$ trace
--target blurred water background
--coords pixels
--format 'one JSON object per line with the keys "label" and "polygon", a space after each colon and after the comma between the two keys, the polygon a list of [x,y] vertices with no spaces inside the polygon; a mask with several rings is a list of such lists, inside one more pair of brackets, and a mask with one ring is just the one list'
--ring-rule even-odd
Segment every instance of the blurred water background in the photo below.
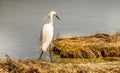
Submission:
{"label": "blurred water background", "polygon": [[[54,35],[58,34],[59,32],[60,36],[65,37],[75,35],[80,35],[84,36],[85,35],[89,35],[102,32],[105,33],[114,33],[119,31],[120,29],[120,0],[0,0],[0,54],[6,52],[13,58],[36,58],[39,56],[40,52],[37,51],[39,38],[40,36],[40,31],[44,23],[48,22],[44,19],[51,10],[55,10],[58,14],[58,15],[61,19],[59,22],[55,17],[54,20]],[[48,53],[43,54],[48,56]],[[0,57],[2,56],[1,54]]]}

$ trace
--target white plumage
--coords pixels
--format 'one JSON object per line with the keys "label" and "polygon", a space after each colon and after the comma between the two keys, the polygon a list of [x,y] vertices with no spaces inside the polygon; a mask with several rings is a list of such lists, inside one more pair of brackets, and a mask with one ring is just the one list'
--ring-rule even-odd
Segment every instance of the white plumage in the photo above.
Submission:
{"label": "white plumage", "polygon": [[42,35],[42,40],[41,49],[44,51],[46,51],[48,47],[52,40],[53,36],[53,25],[51,24],[46,24],[43,26]]}
{"label": "white plumage", "polygon": [[[47,49],[52,41],[53,37],[53,29],[54,31],[53,22],[53,16],[56,16],[60,21],[60,18],[58,17],[56,12],[55,11],[51,11],[48,15],[47,19],[48,21],[48,23],[44,25],[42,30],[41,35],[40,48],[42,51],[40,55],[40,58],[38,59],[40,59],[43,53],[43,52],[47,51]],[[50,53],[50,57],[51,55],[51,51],[49,49]],[[52,57],[51,56],[51,58],[52,58]],[[52,59],[51,60],[52,62]]]}

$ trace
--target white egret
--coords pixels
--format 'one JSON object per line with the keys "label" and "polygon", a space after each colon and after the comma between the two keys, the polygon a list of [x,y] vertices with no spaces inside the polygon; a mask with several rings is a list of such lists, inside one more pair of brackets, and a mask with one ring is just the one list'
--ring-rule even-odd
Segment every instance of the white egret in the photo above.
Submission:
{"label": "white egret", "polygon": [[[53,33],[54,29],[53,24],[53,16],[56,16],[58,20],[59,19],[60,21],[60,18],[56,15],[58,14],[54,11],[52,11],[48,14],[47,21],[48,19],[48,23],[44,25],[42,31],[41,30],[40,44],[40,49],[42,50],[40,55],[39,59],[41,59],[43,52],[46,52],[52,41],[53,37]],[[49,50],[51,61],[52,63],[52,58],[51,51],[49,48]]]}

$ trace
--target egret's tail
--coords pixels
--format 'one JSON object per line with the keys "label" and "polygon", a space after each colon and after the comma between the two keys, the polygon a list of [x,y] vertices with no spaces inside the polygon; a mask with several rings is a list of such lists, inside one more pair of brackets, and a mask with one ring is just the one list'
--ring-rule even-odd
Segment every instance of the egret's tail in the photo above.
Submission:
{"label": "egret's tail", "polygon": [[42,51],[42,41],[41,43],[40,41],[39,46],[36,50],[41,51]]}
{"label": "egret's tail", "polygon": [[48,43],[42,43],[41,47],[39,48],[43,49],[41,50],[45,52],[45,50],[46,52],[49,45]]}
{"label": "egret's tail", "polygon": [[49,45],[48,43],[44,42],[45,43],[41,42],[38,49],[37,50],[41,51],[45,51],[43,52],[47,51],[47,49]]}

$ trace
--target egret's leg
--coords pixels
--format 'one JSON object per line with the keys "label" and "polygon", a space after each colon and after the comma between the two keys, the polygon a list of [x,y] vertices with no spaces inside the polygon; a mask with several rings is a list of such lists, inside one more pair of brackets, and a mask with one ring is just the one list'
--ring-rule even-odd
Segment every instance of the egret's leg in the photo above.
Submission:
{"label": "egret's leg", "polygon": [[53,62],[52,53],[52,52],[49,48],[50,58],[51,62]]}
{"label": "egret's leg", "polygon": [[39,60],[41,59],[43,52],[43,50],[40,55]]}

